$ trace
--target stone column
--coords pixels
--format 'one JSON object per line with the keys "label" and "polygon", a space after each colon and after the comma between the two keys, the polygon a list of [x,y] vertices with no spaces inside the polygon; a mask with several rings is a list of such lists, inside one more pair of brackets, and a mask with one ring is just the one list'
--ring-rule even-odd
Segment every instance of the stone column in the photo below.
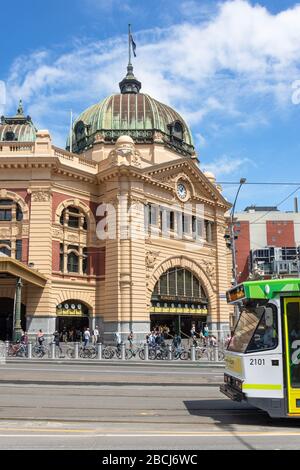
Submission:
{"label": "stone column", "polygon": [[20,340],[22,334],[21,319],[21,304],[22,288],[23,286],[21,278],[18,278],[16,286],[15,307],[15,324],[13,325],[14,331],[13,338],[15,342],[19,340]]}

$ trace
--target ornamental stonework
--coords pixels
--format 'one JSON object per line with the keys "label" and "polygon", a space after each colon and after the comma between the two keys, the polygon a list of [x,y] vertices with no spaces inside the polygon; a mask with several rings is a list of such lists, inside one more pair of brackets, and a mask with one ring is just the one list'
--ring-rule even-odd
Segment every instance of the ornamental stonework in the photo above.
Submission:
{"label": "ornamental stonework", "polygon": [[218,233],[222,234],[223,235],[224,235],[227,229],[227,226],[223,224],[218,224]]}
{"label": "ornamental stonework", "polygon": [[203,260],[202,261],[204,268],[205,271],[208,277],[213,281],[215,281],[215,268],[214,264],[211,261]]}
{"label": "ornamental stonework", "polygon": [[33,202],[49,202],[50,198],[50,193],[48,192],[43,191],[39,191],[37,192],[33,192],[31,197]]}
{"label": "ornamental stonework", "polygon": [[0,236],[3,240],[5,237],[9,237],[11,236],[11,232],[10,229],[1,229],[0,232]]}
{"label": "ornamental stonework", "polygon": [[152,269],[155,267],[156,261],[160,253],[161,252],[148,251],[146,254],[146,260],[145,258],[146,266],[148,269]]}
{"label": "ornamental stonework", "polygon": [[52,236],[53,234],[53,238],[58,238],[59,240],[62,236],[62,232],[61,230],[56,228],[57,229],[53,229]]}

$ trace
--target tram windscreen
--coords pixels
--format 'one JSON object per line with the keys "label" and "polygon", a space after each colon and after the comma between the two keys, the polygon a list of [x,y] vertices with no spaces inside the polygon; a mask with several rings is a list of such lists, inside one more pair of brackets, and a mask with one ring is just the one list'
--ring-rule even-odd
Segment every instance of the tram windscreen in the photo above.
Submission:
{"label": "tram windscreen", "polygon": [[257,307],[248,307],[243,310],[241,314],[233,335],[229,344],[228,349],[230,351],[244,353],[246,350],[259,324],[261,319],[264,312],[264,307],[259,306]]}

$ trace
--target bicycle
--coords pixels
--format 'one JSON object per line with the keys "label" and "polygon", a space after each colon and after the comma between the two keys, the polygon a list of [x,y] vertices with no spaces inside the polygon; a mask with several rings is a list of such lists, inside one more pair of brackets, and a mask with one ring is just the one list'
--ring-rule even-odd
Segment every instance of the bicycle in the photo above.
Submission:
{"label": "bicycle", "polygon": [[[87,346],[89,347],[80,346],[78,351],[78,355],[80,358],[87,359],[93,359],[95,358],[97,354],[97,350],[96,349],[94,346]],[[68,358],[73,359],[75,358],[75,347],[71,347],[67,349],[66,354]]]}
{"label": "bicycle", "polygon": [[8,356],[11,357],[26,357],[27,355],[27,345],[26,345],[23,343],[18,343],[14,344],[10,344],[8,350]]}
{"label": "bicycle", "polygon": [[50,356],[50,352],[47,345],[37,343],[37,344],[34,345],[32,349],[32,355],[37,358],[42,358],[46,355]]}

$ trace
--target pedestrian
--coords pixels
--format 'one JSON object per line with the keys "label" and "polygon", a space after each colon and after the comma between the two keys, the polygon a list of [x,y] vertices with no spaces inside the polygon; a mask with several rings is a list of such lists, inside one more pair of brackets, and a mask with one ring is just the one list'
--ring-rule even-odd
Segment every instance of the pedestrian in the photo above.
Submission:
{"label": "pedestrian", "polygon": [[177,333],[176,333],[172,341],[173,346],[176,352],[178,352],[181,348],[181,344],[182,340],[180,335]]}
{"label": "pedestrian", "polygon": [[133,331],[131,331],[128,336],[129,346],[129,347],[132,351],[133,348],[133,345],[134,335]]}
{"label": "pedestrian", "polygon": [[86,348],[90,341],[90,335],[91,337],[90,333],[89,328],[86,328],[83,335],[84,343],[84,349]]}
{"label": "pedestrian", "polygon": [[99,339],[99,330],[97,325],[93,331],[93,344],[96,345],[98,343]]}
{"label": "pedestrian", "polygon": [[227,349],[230,343],[231,339],[231,335],[229,334],[227,334],[227,338],[225,340],[225,349]]}
{"label": "pedestrian", "polygon": [[114,333],[114,338],[118,352],[119,351],[121,350],[121,344],[122,342],[120,333],[118,331]]}
{"label": "pedestrian", "polygon": [[40,329],[37,334],[36,336],[36,340],[40,347],[41,346],[42,346],[45,339],[45,335],[42,329]]}
{"label": "pedestrian", "polygon": [[28,344],[29,340],[27,332],[23,331],[22,330],[21,343],[24,344],[26,347]]}
{"label": "pedestrian", "polygon": [[209,329],[207,325],[205,323],[204,329],[203,327],[203,332],[205,344],[206,346],[208,345]]}
{"label": "pedestrian", "polygon": [[60,335],[58,331],[56,330],[53,334],[54,339],[53,341],[55,344],[56,348],[58,348],[61,355],[62,355],[62,350],[60,346]]}
{"label": "pedestrian", "polygon": [[197,336],[195,324],[193,322],[192,327],[190,331],[190,334],[193,346],[197,346]]}

